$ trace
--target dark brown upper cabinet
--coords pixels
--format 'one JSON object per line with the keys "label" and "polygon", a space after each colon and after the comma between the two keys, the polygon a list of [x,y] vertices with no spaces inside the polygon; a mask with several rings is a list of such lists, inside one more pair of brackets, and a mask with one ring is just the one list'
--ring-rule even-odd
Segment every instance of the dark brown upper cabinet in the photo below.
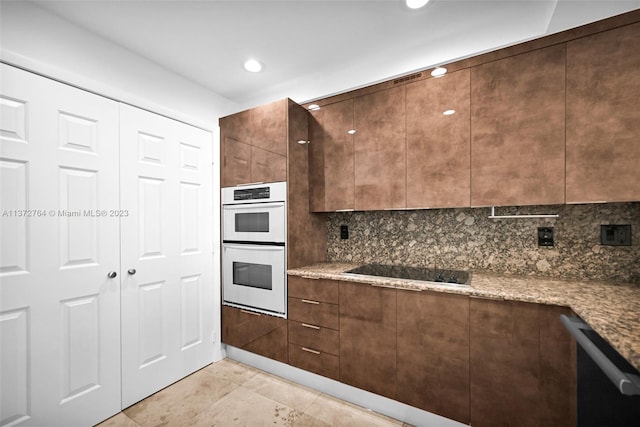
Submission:
{"label": "dark brown upper cabinet", "polygon": [[309,125],[309,133],[310,137],[309,152],[310,202],[310,208],[312,212],[324,212],[348,209],[354,209],[354,136],[348,132],[354,129],[354,104],[353,99],[324,106],[318,110],[310,112]]}
{"label": "dark brown upper cabinet", "polygon": [[285,99],[221,118],[219,122],[220,126],[222,163],[221,174],[221,183],[223,187],[254,182],[266,182],[285,181],[287,177],[287,145],[288,107],[290,100]]}
{"label": "dark brown upper cabinet", "polygon": [[638,101],[640,97],[640,22],[579,39],[567,43],[567,80],[566,203],[613,202],[640,201],[640,126]]}
{"label": "dark brown upper cabinet", "polygon": [[407,208],[435,208],[470,207],[470,73],[467,68],[438,78],[431,78],[411,83],[406,85],[407,171]]}
{"label": "dark brown upper cabinet", "polygon": [[471,68],[471,206],[479,206],[564,204],[565,197],[565,45],[561,44],[486,63]]}
{"label": "dark brown upper cabinet", "polygon": [[400,208],[406,207],[406,137],[405,86],[399,86],[359,97],[354,99],[354,120],[356,133],[354,135],[355,185],[355,210],[376,210]]}

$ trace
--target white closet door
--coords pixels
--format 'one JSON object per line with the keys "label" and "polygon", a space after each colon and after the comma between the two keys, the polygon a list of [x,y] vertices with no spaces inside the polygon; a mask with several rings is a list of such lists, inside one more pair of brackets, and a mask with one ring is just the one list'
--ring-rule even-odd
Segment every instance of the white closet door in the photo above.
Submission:
{"label": "white closet door", "polygon": [[111,279],[106,276],[112,271],[119,273],[119,220],[109,212],[118,209],[118,104],[104,98],[1,64],[0,108],[0,192],[1,246],[0,259],[1,425],[90,426],[118,412],[120,405],[120,276]]}
{"label": "white closet door", "polygon": [[122,335],[123,409],[213,361],[214,292],[212,272],[212,150],[210,133],[121,103],[121,206],[130,214],[122,218],[121,229],[122,252],[121,259],[123,271],[135,269],[135,274],[126,274],[122,279]]}

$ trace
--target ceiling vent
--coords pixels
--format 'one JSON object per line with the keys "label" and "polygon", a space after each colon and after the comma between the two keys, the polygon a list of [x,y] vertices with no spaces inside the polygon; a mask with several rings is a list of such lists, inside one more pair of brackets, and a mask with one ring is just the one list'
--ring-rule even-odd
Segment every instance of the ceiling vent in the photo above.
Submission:
{"label": "ceiling vent", "polygon": [[393,83],[396,84],[402,83],[408,81],[418,78],[422,76],[422,73],[418,73],[416,74],[415,74],[400,78],[394,80]]}

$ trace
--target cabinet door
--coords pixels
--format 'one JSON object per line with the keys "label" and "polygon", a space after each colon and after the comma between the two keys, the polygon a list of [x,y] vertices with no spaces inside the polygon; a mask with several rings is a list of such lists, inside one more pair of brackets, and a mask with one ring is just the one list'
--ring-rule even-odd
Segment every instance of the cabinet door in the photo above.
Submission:
{"label": "cabinet door", "polygon": [[640,98],[640,59],[638,39],[640,32],[640,22],[567,43],[567,184],[566,191],[567,203],[639,201],[640,197],[640,145],[637,140],[640,133],[640,110],[637,103]]}
{"label": "cabinet door", "polygon": [[287,175],[286,164],[287,160],[286,156],[278,154],[253,146],[251,148],[250,174],[251,178],[250,182],[271,182],[286,181]]}
{"label": "cabinet door", "polygon": [[431,78],[406,85],[407,143],[407,208],[427,208],[470,207],[470,71],[466,69],[437,78]]}
{"label": "cabinet door", "polygon": [[541,400],[539,404],[541,425],[546,426],[576,426],[576,342],[561,322],[560,314],[573,315],[572,310],[566,307],[540,305],[539,309],[540,321],[540,367],[541,371],[540,396]]}
{"label": "cabinet door", "polygon": [[309,152],[310,207],[313,212],[332,211],[354,208],[354,136],[347,131],[354,129],[353,116],[353,100],[348,100],[325,106],[318,110],[312,111],[309,120],[310,139]]}
{"label": "cabinet door", "polygon": [[398,290],[397,295],[398,330],[397,335],[397,362],[398,400],[419,408],[465,423],[469,425],[469,297],[443,293],[402,291]]}
{"label": "cabinet door", "polygon": [[355,210],[380,210],[406,207],[406,153],[405,86],[400,86],[359,97],[354,100],[354,118],[356,134],[354,140],[355,166]]}
{"label": "cabinet door", "polygon": [[340,282],[340,381],[356,387],[395,399],[396,391],[396,290],[394,289],[354,283]]}
{"label": "cabinet door", "polygon": [[565,45],[557,45],[473,67],[471,73],[471,206],[564,204],[565,126]]}
{"label": "cabinet door", "polygon": [[222,163],[221,178],[223,187],[228,187],[251,182],[251,146],[226,136],[222,133],[222,145],[223,151],[222,156],[223,158]]}
{"label": "cabinet door", "polygon": [[534,304],[470,298],[470,417],[472,426],[540,426],[541,410],[539,406],[540,389],[539,338],[539,306]]}
{"label": "cabinet door", "polygon": [[288,112],[288,100],[287,98],[256,107],[249,110],[249,121],[247,125],[247,131],[249,134],[249,141],[252,146],[257,147],[261,149],[281,156],[286,157],[287,153],[287,134]]}

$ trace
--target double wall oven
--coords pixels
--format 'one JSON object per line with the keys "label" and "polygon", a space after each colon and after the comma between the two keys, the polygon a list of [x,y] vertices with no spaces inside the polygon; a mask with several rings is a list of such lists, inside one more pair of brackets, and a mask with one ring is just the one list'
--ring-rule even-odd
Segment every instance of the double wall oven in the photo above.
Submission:
{"label": "double wall oven", "polygon": [[223,230],[222,261],[223,304],[239,308],[286,318],[286,182],[267,183],[222,188],[222,226]]}

